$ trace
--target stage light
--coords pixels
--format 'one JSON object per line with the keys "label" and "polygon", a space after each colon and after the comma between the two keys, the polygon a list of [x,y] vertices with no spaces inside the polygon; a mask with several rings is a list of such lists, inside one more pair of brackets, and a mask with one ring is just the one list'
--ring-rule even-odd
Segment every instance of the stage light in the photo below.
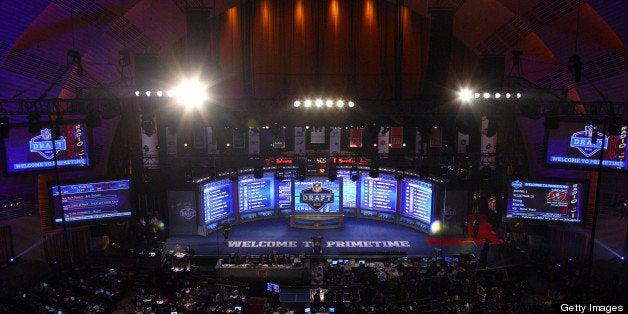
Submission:
{"label": "stage light", "polygon": [[163,96],[163,92],[160,90],[156,92],[156,93],[158,97],[162,97]]}
{"label": "stage light", "polygon": [[352,101],[349,101],[348,103],[348,107],[353,108],[355,105],[356,104]]}
{"label": "stage light", "polygon": [[483,94],[483,98],[488,99],[491,97],[491,94],[487,92],[486,92],[484,93]]}
{"label": "stage light", "polygon": [[319,108],[323,106],[323,100],[321,99],[316,99],[315,102],[315,106]]}
{"label": "stage light", "polygon": [[395,171],[395,172],[394,176],[397,181],[401,181],[404,180],[405,176],[405,174],[402,168],[397,168]]}
{"label": "stage light", "polygon": [[509,99],[511,98],[511,94],[510,93],[506,93],[506,98]]}
{"label": "stage light", "polygon": [[4,116],[5,117],[0,118],[0,136],[5,139],[9,137],[10,126],[8,117]]}
{"label": "stage light", "polygon": [[261,179],[263,176],[263,168],[260,166],[254,168],[253,177],[256,179]]}
{"label": "stage light", "polygon": [[430,232],[431,234],[435,234],[439,233],[442,229],[442,224],[440,220],[436,220],[432,222],[430,226]]}
{"label": "stage light", "polygon": [[459,96],[460,101],[464,102],[468,102],[472,99],[473,95],[471,91],[468,89],[465,88],[461,90],[460,89]]}
{"label": "stage light", "polygon": [[138,90],[139,91],[135,91],[135,95],[139,97],[140,95],[140,91]]}
{"label": "stage light", "polygon": [[192,108],[199,107],[208,99],[207,90],[207,85],[197,80],[191,79],[187,79],[182,81],[176,89],[175,94],[178,103],[187,107],[188,108]]}
{"label": "stage light", "polygon": [[151,91],[146,91],[145,94],[148,98],[149,97],[151,96]]}
{"label": "stage light", "polygon": [[351,181],[356,182],[359,178],[359,174],[360,176],[359,170],[357,166],[352,166],[351,170],[350,171],[350,177]]}
{"label": "stage light", "polygon": [[497,99],[501,98],[501,94],[499,93],[495,93],[495,98]]}
{"label": "stage light", "polygon": [[305,106],[306,108],[310,108],[312,105],[312,100],[308,99],[306,99],[305,102]]}
{"label": "stage light", "polygon": [[336,106],[340,108],[344,107],[344,102],[343,100],[339,100],[336,102]]}
{"label": "stage light", "polygon": [[293,106],[297,108],[301,106],[301,102],[299,100],[295,100],[297,101],[294,101]]}
{"label": "stage light", "polygon": [[334,102],[332,101],[334,100],[329,99],[325,101],[327,102],[325,103],[326,107],[330,108],[333,107]]}
{"label": "stage light", "polygon": [[521,93],[516,93],[516,98],[519,99],[523,96],[522,95]]}
{"label": "stage light", "polygon": [[333,182],[337,180],[337,168],[336,166],[333,162],[329,164],[327,171],[328,171],[327,176],[328,174],[328,180]]}
{"label": "stage light", "polygon": [[376,166],[371,166],[369,170],[369,177],[374,178],[378,178],[379,176],[379,168]]}
{"label": "stage light", "polygon": [[474,94],[474,98],[477,99],[479,99],[481,95],[480,93],[476,92]]}
{"label": "stage light", "polygon": [[28,129],[29,133],[33,134],[40,133],[42,126],[40,119],[42,117],[37,113],[32,113],[28,115]]}

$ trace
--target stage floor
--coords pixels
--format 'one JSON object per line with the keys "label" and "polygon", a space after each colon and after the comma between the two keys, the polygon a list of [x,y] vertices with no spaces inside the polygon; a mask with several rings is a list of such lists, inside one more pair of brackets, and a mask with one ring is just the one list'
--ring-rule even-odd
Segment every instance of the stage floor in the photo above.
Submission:
{"label": "stage floor", "polygon": [[471,238],[439,239],[417,230],[394,224],[368,219],[345,218],[343,228],[318,230],[291,228],[287,219],[277,219],[252,222],[232,226],[229,241],[224,242],[221,229],[206,236],[190,235],[174,235],[169,237],[165,244],[165,250],[172,250],[176,244],[189,245],[193,248],[198,256],[223,256],[239,251],[243,256],[247,253],[258,255],[274,250],[281,254],[288,254],[304,253],[308,255],[313,254],[312,237],[319,236],[323,239],[322,256],[379,256],[386,255],[429,256],[440,250],[441,255],[476,254],[477,247]]}

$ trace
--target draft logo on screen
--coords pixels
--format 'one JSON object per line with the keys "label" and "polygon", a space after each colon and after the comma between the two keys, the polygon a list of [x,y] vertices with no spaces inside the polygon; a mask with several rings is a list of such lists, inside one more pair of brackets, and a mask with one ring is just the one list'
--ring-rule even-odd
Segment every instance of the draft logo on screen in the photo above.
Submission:
{"label": "draft logo on screen", "polygon": [[324,188],[320,182],[313,183],[311,188],[303,189],[300,193],[300,197],[301,203],[304,203],[308,205],[312,208],[317,211],[321,210],[325,205],[329,203],[333,203],[334,199],[334,194],[332,190],[328,188]]}
{"label": "draft logo on screen", "polygon": [[[52,136],[51,130],[47,128],[41,130],[41,134],[31,138],[29,144],[30,148],[30,152],[37,153],[43,157],[49,160],[54,157],[53,147]],[[54,145],[57,153],[62,150],[66,150],[66,142],[65,137],[61,136],[58,140],[55,140]]]}
{"label": "draft logo on screen", "polygon": [[[586,125],[584,131],[579,131],[572,134],[570,142],[570,147],[578,149],[585,157],[590,157],[601,150],[603,140],[605,145],[603,149],[607,149],[608,144],[608,140],[604,138],[604,134],[596,131],[598,130],[591,125]],[[593,132],[597,132],[597,138],[594,144],[593,142]]]}
{"label": "draft logo on screen", "polygon": [[196,211],[192,208],[191,204],[186,202],[187,203],[181,203],[177,204],[177,207],[179,207],[179,215],[187,220],[192,220],[196,215]]}

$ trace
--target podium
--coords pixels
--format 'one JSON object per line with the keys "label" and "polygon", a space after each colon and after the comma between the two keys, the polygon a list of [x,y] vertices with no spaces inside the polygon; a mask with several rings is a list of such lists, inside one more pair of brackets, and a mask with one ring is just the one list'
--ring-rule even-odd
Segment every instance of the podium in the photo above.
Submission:
{"label": "podium", "polygon": [[322,254],[322,241],[323,237],[321,236],[314,236],[313,238],[312,236],[313,250],[314,254]]}

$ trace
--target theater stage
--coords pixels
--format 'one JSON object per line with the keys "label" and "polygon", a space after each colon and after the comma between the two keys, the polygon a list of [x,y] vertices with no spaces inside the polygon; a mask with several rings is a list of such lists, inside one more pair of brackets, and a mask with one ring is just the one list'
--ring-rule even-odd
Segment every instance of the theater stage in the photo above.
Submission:
{"label": "theater stage", "polygon": [[221,229],[206,236],[192,235],[173,235],[168,238],[165,244],[164,250],[172,250],[176,244],[189,245],[195,250],[197,256],[224,256],[230,253],[239,251],[243,255],[247,253],[258,255],[274,250],[282,254],[287,253],[291,254],[302,253],[309,255],[313,254],[312,237],[320,235],[323,239],[322,256],[379,256],[386,255],[429,256],[438,251],[443,255],[477,254],[478,247],[471,238],[461,237],[441,239],[413,229],[390,223],[367,219],[345,218],[343,228],[318,230],[291,228],[287,219],[276,219],[251,222],[232,226],[229,242],[224,243]]}

